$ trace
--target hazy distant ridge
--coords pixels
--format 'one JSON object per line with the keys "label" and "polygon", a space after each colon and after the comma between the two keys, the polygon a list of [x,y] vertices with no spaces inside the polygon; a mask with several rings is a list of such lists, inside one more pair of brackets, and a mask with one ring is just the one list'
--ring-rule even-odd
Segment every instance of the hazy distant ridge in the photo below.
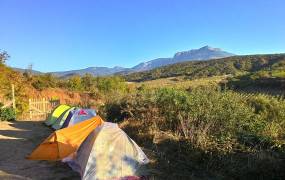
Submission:
{"label": "hazy distant ridge", "polygon": [[[137,72],[150,70],[159,67],[177,63],[182,62],[196,60],[205,60],[222,58],[227,57],[235,55],[234,54],[224,51],[218,48],[213,48],[209,46],[205,46],[203,47],[198,49],[194,49],[186,51],[183,51],[175,53],[173,57],[167,58],[159,58],[144,62],[141,63],[131,68],[118,67],[118,66],[112,68],[104,67],[90,67],[83,69],[66,71],[50,72],[51,73],[57,76],[63,77],[64,76],[69,77],[67,76],[79,75],[81,76],[87,74],[91,74],[94,76],[103,76],[115,74],[119,73],[126,74],[133,72]],[[25,69],[15,68],[15,70],[23,72],[24,70]],[[35,71],[37,74],[41,72]]]}

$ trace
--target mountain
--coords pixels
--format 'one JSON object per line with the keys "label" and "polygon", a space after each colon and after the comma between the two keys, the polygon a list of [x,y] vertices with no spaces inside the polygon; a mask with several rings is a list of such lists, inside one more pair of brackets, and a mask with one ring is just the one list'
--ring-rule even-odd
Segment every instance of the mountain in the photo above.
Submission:
{"label": "mountain", "polygon": [[172,58],[159,58],[146,62],[141,63],[131,68],[131,70],[136,72],[139,71],[144,71],[159,67],[165,65],[172,64],[173,62],[172,63]]}
{"label": "mountain", "polygon": [[102,76],[116,74],[129,74],[129,73],[145,71],[164,66],[181,62],[197,60],[202,61],[200,60],[205,60],[222,58],[227,57],[234,56],[234,54],[230,53],[229,53],[218,48],[213,48],[209,46],[205,46],[199,49],[193,49],[188,51],[176,52],[172,58],[159,58],[145,62],[143,62],[131,68],[116,67],[112,68],[102,67],[90,67],[85,69],[68,71],[56,72],[51,72],[54,74],[58,76],[64,76],[66,77],[74,75],[83,75],[87,73],[91,74],[95,76]]}
{"label": "mountain", "polygon": [[[199,49],[193,49],[188,51],[184,51],[175,53],[173,57],[165,58],[159,58],[155,59],[145,62],[143,62],[131,68],[127,68],[119,67],[117,66],[112,68],[104,67],[89,67],[84,69],[65,71],[53,72],[49,72],[57,76],[62,77],[68,77],[76,75],[80,75],[81,76],[86,74],[86,73],[90,74],[94,76],[103,76],[115,74],[121,74],[121,75],[150,70],[156,68],[172,64],[188,61],[202,61],[211,59],[215,59],[233,56],[235,54],[229,53],[218,48],[213,48],[209,46],[205,46]],[[25,69],[13,68],[16,70],[21,72],[25,72]],[[42,72],[37,71],[33,71],[34,74],[39,74]]]}
{"label": "mountain", "polygon": [[160,58],[145,62],[137,65],[130,69],[134,72],[144,71],[153,69],[159,67],[171,64],[173,64],[186,61],[199,60],[205,60],[222,58],[227,57],[234,56],[234,54],[230,53],[229,53],[218,48],[213,48],[209,46],[205,46],[199,49],[194,49],[187,51],[178,52],[171,58]]}
{"label": "mountain", "polygon": [[34,70],[31,70],[19,68],[11,68],[14,70],[22,73],[31,71],[33,75],[34,74],[36,75],[43,74],[42,72]]}
{"label": "mountain", "polygon": [[205,46],[199,49],[194,49],[192,50],[179,52],[174,55],[173,60],[176,62],[180,62],[192,60],[205,60],[222,58],[227,57],[233,56],[236,54],[229,53],[218,48],[213,48],[209,46]]}
{"label": "mountain", "polygon": [[57,76],[63,77],[67,77],[75,75],[79,75],[82,76],[86,74],[90,74],[94,76],[103,76],[115,74],[115,73],[128,70],[127,68],[119,67],[117,66],[112,68],[104,67],[91,67],[83,69],[75,70],[66,71],[54,72],[50,72],[53,74]]}

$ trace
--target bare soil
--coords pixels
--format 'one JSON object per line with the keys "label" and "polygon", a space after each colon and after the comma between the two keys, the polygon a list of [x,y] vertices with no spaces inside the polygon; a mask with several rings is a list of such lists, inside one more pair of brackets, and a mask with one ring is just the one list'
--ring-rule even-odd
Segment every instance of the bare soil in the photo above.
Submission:
{"label": "bare soil", "polygon": [[67,165],[60,162],[37,161],[27,160],[25,157],[31,153],[33,149],[37,147],[52,131],[52,130],[45,126],[42,121],[16,121],[12,122],[0,122],[0,180],[9,180],[37,179],[65,180],[75,180],[80,179],[80,175],[71,170]]}

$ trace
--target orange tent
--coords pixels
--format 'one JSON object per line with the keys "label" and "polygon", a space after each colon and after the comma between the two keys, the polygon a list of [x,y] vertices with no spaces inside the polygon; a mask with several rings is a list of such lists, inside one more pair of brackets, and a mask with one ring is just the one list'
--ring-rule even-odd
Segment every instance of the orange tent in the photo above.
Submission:
{"label": "orange tent", "polygon": [[96,116],[90,119],[74,125],[70,127],[61,129],[56,131],[53,133],[38,146],[27,158],[33,160],[60,160],[64,158],[77,151],[80,146],[87,137],[95,128],[99,126],[104,122],[100,117],[101,116]]}

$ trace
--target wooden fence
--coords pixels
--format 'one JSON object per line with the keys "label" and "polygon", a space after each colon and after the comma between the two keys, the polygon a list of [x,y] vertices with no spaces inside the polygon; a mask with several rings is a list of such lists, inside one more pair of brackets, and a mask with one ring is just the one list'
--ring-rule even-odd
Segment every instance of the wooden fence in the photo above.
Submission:
{"label": "wooden fence", "polygon": [[47,118],[47,117],[51,112],[54,108],[60,104],[60,101],[58,100],[51,100],[43,98],[41,99],[29,99],[29,119],[32,120],[42,120]]}

